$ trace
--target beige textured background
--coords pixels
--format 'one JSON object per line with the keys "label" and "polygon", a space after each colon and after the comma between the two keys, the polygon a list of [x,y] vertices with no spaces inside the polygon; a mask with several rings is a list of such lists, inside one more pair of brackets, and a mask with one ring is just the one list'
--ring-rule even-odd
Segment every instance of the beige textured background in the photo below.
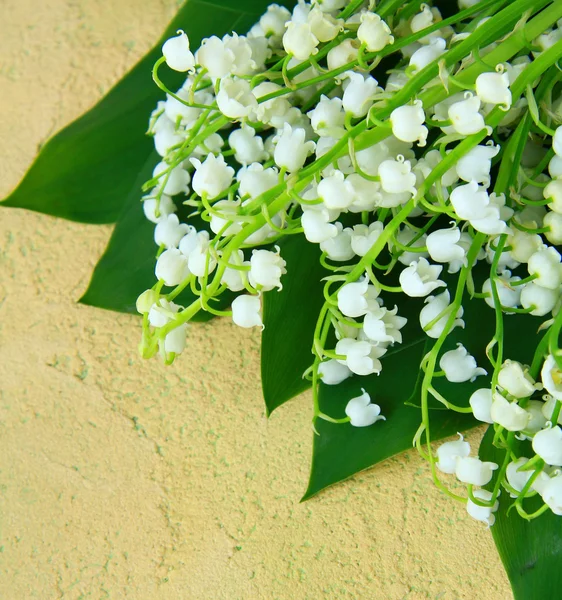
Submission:
{"label": "beige textured background", "polygon": [[[309,396],[304,395],[266,420],[260,395],[258,334],[236,330],[226,321],[191,328],[188,352],[171,368],[140,360],[135,352],[140,333],[137,319],[75,304],[110,235],[110,228],[75,224],[17,210],[0,209],[0,596],[3,600],[104,598],[217,600],[224,599],[468,599],[511,598],[509,587],[487,530],[432,487],[425,464],[412,451],[300,505],[298,501],[305,487],[311,448]],[[31,162],[40,143],[95,102],[155,41],[178,4],[171,0],[0,0],[0,197],[8,193]]]}

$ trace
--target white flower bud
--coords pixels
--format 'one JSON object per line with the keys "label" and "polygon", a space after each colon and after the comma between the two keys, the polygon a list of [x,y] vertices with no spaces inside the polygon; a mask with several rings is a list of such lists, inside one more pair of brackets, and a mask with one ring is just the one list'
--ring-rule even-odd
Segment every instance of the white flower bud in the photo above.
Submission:
{"label": "white flower bud", "polygon": [[557,156],[562,157],[562,126],[558,126],[552,139],[552,147],[554,152]]}
{"label": "white flower bud", "polygon": [[394,38],[388,25],[376,14],[369,11],[361,12],[360,19],[360,25],[357,32],[357,37],[362,44],[365,44],[366,48],[369,52],[377,52],[389,45],[394,43]]}
{"label": "white flower bud", "polygon": [[364,315],[371,310],[379,306],[377,299],[380,292],[372,285],[369,284],[369,281],[366,277],[362,280],[346,284],[339,289],[337,294],[338,308],[345,316],[352,317],[359,317]]}
{"label": "white flower bud", "polygon": [[389,193],[400,193],[407,192],[413,194],[416,192],[415,183],[416,185],[416,175],[412,173],[410,161],[389,159],[384,161],[379,165],[378,172],[380,179],[382,189]]}
{"label": "white flower bud", "polygon": [[438,461],[436,464],[437,468],[444,473],[450,474],[454,474],[456,469],[456,462],[457,458],[469,457],[470,451],[470,444],[464,440],[463,436],[459,433],[459,439],[454,441],[445,442],[438,447],[437,452]]}
{"label": "white flower bud", "polygon": [[523,431],[528,425],[532,416],[528,412],[517,404],[517,402],[510,402],[498,393],[494,393],[491,409],[491,416],[494,422],[497,423],[509,431]]}
{"label": "white flower bud", "polygon": [[480,132],[485,126],[484,118],[479,111],[481,104],[480,98],[476,96],[468,96],[463,101],[456,102],[449,107],[448,111],[448,115],[454,129],[458,133],[462,135],[469,135]]}
{"label": "white flower bud", "polygon": [[344,124],[345,120],[345,112],[342,108],[342,101],[339,97],[329,98],[324,95],[322,95],[315,108],[306,114],[310,118],[312,127],[317,134],[321,136],[329,136],[338,138],[342,136],[345,132]]}
{"label": "white flower bud", "polygon": [[426,296],[439,287],[445,287],[446,283],[438,279],[443,267],[439,265],[431,265],[425,258],[421,257],[416,261],[414,261],[400,273],[399,278],[400,284],[405,294],[411,297],[422,297]]}
{"label": "white flower bud", "polygon": [[473,411],[474,417],[478,420],[486,423],[493,424],[493,420],[491,416],[492,396],[492,392],[490,388],[482,388],[474,391],[469,400],[470,405]]}
{"label": "white flower bud", "polygon": [[461,383],[467,381],[474,381],[478,376],[487,374],[486,370],[477,366],[475,358],[467,352],[466,348],[459,342],[456,349],[444,353],[441,358],[439,364],[440,368],[444,371],[447,380],[456,383]]}
{"label": "white flower bud", "polygon": [[545,232],[545,236],[549,242],[555,245],[562,245],[562,214],[555,212],[549,212],[544,218],[544,226],[549,227],[549,231]]}
{"label": "white flower bud", "polygon": [[325,206],[330,210],[334,209],[343,210],[350,206],[355,201],[355,191],[351,183],[345,180],[344,174],[340,171],[336,170],[329,176],[322,179],[317,187],[318,195],[324,202]]}
{"label": "white flower bud", "polygon": [[168,353],[180,354],[186,347],[188,325],[185,323],[180,325],[179,325],[167,334],[164,340],[164,350]]}
{"label": "white flower bud", "polygon": [[475,181],[487,187],[490,183],[490,179],[491,159],[495,157],[500,151],[500,146],[486,145],[478,145],[468,151],[455,165],[456,171],[459,177],[466,182]]}
{"label": "white flower bud", "polygon": [[428,45],[422,46],[413,53],[409,62],[409,66],[415,71],[419,71],[435,61],[446,52],[446,41],[442,38],[433,38]]}
{"label": "white flower bud", "polygon": [[163,245],[166,249],[173,248],[177,248],[181,240],[191,229],[188,225],[180,222],[176,214],[171,214],[166,219],[162,219],[155,227],[154,238],[155,243],[159,246]]}
{"label": "white flower bud", "polygon": [[158,328],[164,327],[166,325],[173,319],[181,307],[173,302],[169,302],[163,298],[153,304],[148,313],[148,320],[151,326]]}
{"label": "white flower bud", "polygon": [[241,295],[236,297],[232,303],[232,318],[234,323],[239,326],[245,328],[250,328],[255,326],[259,326],[263,328],[263,324],[261,316],[261,301],[259,296],[249,295]]}
{"label": "white flower bud", "polygon": [[224,157],[220,154],[217,158],[214,154],[209,154],[203,163],[197,159],[193,158],[189,159],[195,168],[195,172],[193,176],[192,186],[194,191],[201,196],[205,195],[209,199],[217,198],[221,194],[231,185],[234,174],[234,169],[226,164]]}
{"label": "white flower bud", "polygon": [[340,77],[345,78],[349,81],[345,87],[342,99],[342,105],[345,111],[357,118],[364,117],[373,103],[375,96],[380,89],[377,80],[369,75],[364,76],[360,73],[349,71]]}
{"label": "white flower bud", "polygon": [[480,459],[472,457],[457,457],[456,462],[456,467],[455,472],[456,476],[461,482],[474,485],[481,486],[485,485],[491,481],[494,471],[498,469],[498,464],[491,462],[482,462]]}
{"label": "white flower bud", "polygon": [[521,305],[524,309],[535,308],[529,313],[535,316],[543,316],[552,311],[554,308],[559,298],[559,290],[553,290],[545,288],[535,284],[534,282],[527,283],[521,292],[520,301]]}
{"label": "white flower bud", "polygon": [[301,61],[307,60],[312,55],[318,52],[317,47],[319,43],[318,38],[312,33],[312,29],[309,23],[296,23],[293,21],[288,21],[286,24],[287,29],[282,40],[285,51]]}
{"label": "white flower bud", "polygon": [[327,55],[328,70],[332,71],[350,63],[357,59],[358,55],[359,44],[355,40],[347,39],[329,51]]}
{"label": "white flower bud", "polygon": [[171,196],[181,193],[187,194],[189,190],[190,174],[179,165],[170,170],[169,172],[165,173],[164,172],[171,168],[166,162],[159,162],[153,170],[153,177],[159,177],[157,187],[163,190],[164,194]]}
{"label": "white flower bud", "polygon": [[362,394],[361,396],[353,398],[347,403],[345,410],[346,415],[350,418],[350,425],[357,427],[366,427],[371,425],[380,420],[386,420],[384,416],[380,415],[381,410],[379,405],[371,403],[370,395],[361,387]]}
{"label": "white flower bud", "polygon": [[230,146],[234,151],[235,159],[244,166],[254,163],[258,163],[266,159],[267,155],[264,149],[263,139],[257,135],[253,128],[243,124],[241,128],[235,130],[230,133],[228,140]]}
{"label": "white flower bud", "polygon": [[562,475],[558,475],[548,480],[541,494],[543,500],[549,507],[554,514],[559,516],[562,515]]}
{"label": "white flower bud", "polygon": [[483,73],[478,76],[475,83],[476,87],[476,93],[482,102],[497,105],[502,105],[506,108],[510,108],[512,101],[512,96],[509,87],[509,77],[507,72],[496,72],[492,73]]}
{"label": "white flower bud", "polygon": [[547,289],[558,290],[562,282],[562,266],[560,263],[561,257],[557,250],[553,247],[545,247],[534,253],[529,259],[528,264],[528,270],[531,275],[538,275],[534,282],[536,284]]}
{"label": "white flower bud", "polygon": [[176,248],[172,248],[165,251],[158,257],[155,269],[155,273],[158,280],[162,280],[166,286],[175,286],[180,284],[189,274],[188,262],[185,256]]}
{"label": "white flower bud", "polygon": [[352,372],[358,375],[362,375],[379,374],[382,369],[382,365],[379,359],[386,352],[386,348],[384,348],[374,345],[367,341],[361,341],[350,338],[343,338],[337,342],[335,350],[337,354],[345,356],[345,363]]}
{"label": "white flower bud", "polygon": [[552,179],[556,179],[562,177],[562,157],[555,154],[549,162],[548,169],[549,174]]}
{"label": "white flower bud", "polygon": [[361,224],[354,226],[351,235],[351,247],[355,254],[359,256],[365,256],[370,249],[374,244],[384,229],[384,224],[379,221],[374,221],[369,226]]}
{"label": "white flower bud", "polygon": [[500,369],[498,376],[498,383],[507,393],[516,398],[523,398],[531,396],[535,390],[535,383],[526,369],[524,369],[522,364],[516,361],[506,360]]}
{"label": "white flower bud", "polygon": [[256,198],[278,184],[278,170],[272,167],[265,169],[261,163],[253,163],[239,170],[237,174],[237,179],[239,183],[239,187],[238,191],[241,197],[248,196],[251,198]]}
{"label": "white flower bud", "polygon": [[167,40],[162,47],[162,53],[168,66],[175,71],[184,72],[194,68],[195,62],[194,56],[190,50],[190,46],[188,37],[182,30],[178,30],[178,35]]}
{"label": "white flower bud", "polygon": [[[495,523],[495,515],[492,513],[498,510],[499,504],[497,500],[492,507],[487,507],[481,506],[475,503],[469,498],[467,501],[467,511],[470,516],[477,520],[484,522],[490,527]],[[493,493],[482,489],[478,489],[473,492],[473,496],[478,499],[484,501],[489,502],[493,499]],[[470,1],[468,0],[462,0],[464,4]]]}
{"label": "white flower bud", "polygon": [[279,290],[283,289],[280,280],[282,275],[286,273],[286,263],[279,253],[279,247],[276,246],[276,252],[272,252],[267,250],[253,250],[250,262],[251,268],[249,274],[250,282],[253,286],[260,285],[264,291],[268,291],[276,287]]}
{"label": "white flower bud", "polygon": [[562,466],[562,429],[558,426],[543,429],[543,430],[536,433],[532,442],[532,447],[536,454],[542,458],[548,465],[555,466]]}
{"label": "white flower bud", "polygon": [[141,314],[147,314],[153,306],[159,299],[159,293],[152,289],[145,290],[137,299],[136,304],[137,313],[138,312]]}
{"label": "white flower bud", "polygon": [[[506,271],[495,279],[497,291],[500,303],[503,306],[513,308],[517,307],[520,303],[520,298],[522,289],[522,286],[513,286],[512,283],[515,282],[520,281],[521,278],[517,276],[511,277],[509,271]],[[481,291],[487,295],[485,301],[491,308],[495,308],[492,292],[492,286],[491,279],[487,279],[484,283]]]}
{"label": "white flower bud", "polygon": [[274,159],[277,166],[281,168],[285,168],[288,172],[293,173],[301,169],[306,161],[308,155],[314,151],[315,145],[313,141],[305,141],[306,133],[304,129],[300,128],[293,129],[290,124],[286,123],[280,135],[276,136],[276,143],[274,153]]}
{"label": "white flower bud", "polygon": [[549,355],[544,362],[541,372],[541,380],[547,392],[557,400],[562,400],[562,371],[558,366],[553,355]]}
{"label": "white flower bud", "polygon": [[407,142],[413,142],[417,141],[419,146],[425,146],[428,133],[428,129],[424,126],[425,116],[421,100],[417,100],[411,105],[405,105],[393,110],[390,116],[390,120],[393,134],[397,139]]}
{"label": "white flower bud", "polygon": [[553,211],[557,213],[562,214],[562,179],[553,179],[545,186],[543,190],[543,194],[544,198],[550,200],[548,207]]}
{"label": "white flower bud", "polygon": [[[156,224],[165,219],[171,214],[175,212],[177,209],[171,197],[163,193],[159,201],[155,198],[148,197],[143,200],[143,210],[145,215],[148,220]],[[156,211],[158,210],[159,214],[160,215],[156,216]]]}
{"label": "white flower bud", "polygon": [[[420,313],[420,323],[426,334],[431,338],[436,339],[440,337],[444,330],[450,314],[446,310],[450,304],[450,295],[448,290],[447,290],[436,296],[429,296],[425,301],[426,304]],[[463,308],[461,305],[457,312],[455,321],[453,323],[452,329],[458,326],[464,328],[464,322],[461,318],[463,314]],[[430,323],[439,317],[439,315],[443,315],[428,329],[426,329]]]}
{"label": "white flower bud", "polygon": [[454,261],[463,261],[466,255],[465,249],[456,243],[461,239],[461,231],[456,227],[437,230],[429,234],[426,241],[426,245],[430,256],[435,262],[448,263]]}
{"label": "white flower bud", "polygon": [[318,375],[324,384],[331,385],[338,385],[352,375],[352,373],[347,366],[334,359],[329,359],[331,360],[321,362],[318,367]]}

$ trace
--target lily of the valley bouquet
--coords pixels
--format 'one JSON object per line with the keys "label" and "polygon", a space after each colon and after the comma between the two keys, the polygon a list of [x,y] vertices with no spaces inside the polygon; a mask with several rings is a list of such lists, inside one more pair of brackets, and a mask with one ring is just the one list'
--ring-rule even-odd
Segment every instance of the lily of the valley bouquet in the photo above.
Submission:
{"label": "lily of the valley bouquet", "polygon": [[[562,486],[562,353],[560,349],[562,264],[558,247],[562,239],[562,3],[550,0],[460,0],[458,6],[410,1],[314,0],[287,7],[271,4],[249,31],[232,31],[224,36],[208,35],[195,48],[187,28],[167,37],[151,70],[161,98],[146,119],[157,155],[143,189],[142,210],[154,228],[153,280],[138,297],[135,308],[142,314],[142,356],[182,361],[191,322],[206,314],[230,319],[241,328],[262,328],[264,390],[269,411],[311,385],[314,408],[315,457],[308,495],[413,444],[429,463],[435,484],[489,527],[529,535],[532,520],[549,519],[546,528],[561,544]],[[490,426],[479,450],[464,440],[461,432],[482,422]],[[496,540],[511,577],[515,570],[500,532]],[[180,72],[180,86],[165,83]],[[459,433],[443,443],[432,442]]]}

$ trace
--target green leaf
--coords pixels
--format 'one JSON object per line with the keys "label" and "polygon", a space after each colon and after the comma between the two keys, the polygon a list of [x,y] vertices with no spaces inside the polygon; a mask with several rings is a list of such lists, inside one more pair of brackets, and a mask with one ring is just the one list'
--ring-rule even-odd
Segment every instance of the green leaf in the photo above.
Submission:
{"label": "green leaf", "polygon": [[[250,28],[269,4],[269,0],[239,0],[235,3],[225,0],[189,0],[179,11],[156,46],[93,108],[57,134],[46,143],[19,185],[2,204],[6,206],[23,208],[76,221],[91,223],[112,223],[117,219],[140,170],[151,153],[153,142],[145,134],[150,113],[164,95],[152,81],[151,68],[160,55],[162,42],[181,28],[188,33],[193,48],[197,48],[202,38],[214,34],[220,36],[231,31],[244,32]],[[170,71],[164,75],[168,85],[176,90],[185,79],[185,75]],[[291,7],[296,2],[281,2]]]}
{"label": "green leaf", "polygon": [[274,290],[264,294],[263,320],[265,327],[262,335],[261,366],[262,388],[268,417],[274,409],[310,387],[310,382],[302,377],[303,373],[313,362],[311,348],[316,321],[324,300],[321,278],[327,275],[326,270],[319,264],[320,251],[317,245],[307,242],[302,234],[287,237],[280,243],[281,253],[287,264],[287,274],[282,279],[283,287],[281,291]]}
{"label": "green leaf", "polygon": [[[515,509],[507,512],[514,500],[502,489],[495,523],[491,528],[492,535],[511,584],[515,600],[539,600],[559,598],[562,587],[562,572],[560,568],[562,561],[562,518],[548,510],[539,517],[531,521],[521,518]],[[481,459],[502,464],[505,453],[492,445],[494,432],[491,426],[483,438],[479,452]],[[538,495],[533,498],[525,500],[525,509],[530,513],[540,508],[542,501]],[[531,457],[533,453],[528,442],[519,445],[519,456]]]}
{"label": "green leaf", "polygon": [[[412,447],[412,440],[421,422],[421,414],[419,409],[421,376],[420,361],[430,347],[426,342],[427,338],[418,325],[419,312],[423,304],[415,299],[407,299],[403,306],[399,304],[399,314],[410,319],[403,331],[404,343],[393,348],[382,358],[383,369],[379,376],[353,377],[336,386],[320,385],[319,409],[333,418],[345,417],[345,405],[352,398],[361,394],[361,388],[365,388],[375,403],[379,404],[386,419],[366,428],[355,428],[348,423],[334,424],[318,418],[316,427],[319,434],[314,436],[312,465],[308,488],[302,500],[308,499],[323,489]],[[462,343],[477,360],[478,365],[490,369],[485,350],[495,331],[495,312],[481,300],[464,298],[466,329],[456,328],[444,343],[443,351],[453,349],[458,342]],[[512,359],[530,363],[538,338],[536,331],[540,321],[524,314],[504,316],[505,347]],[[431,440],[437,440],[480,424],[470,415],[446,410],[433,399],[430,404]],[[453,384],[441,377],[434,379],[434,386],[443,396],[459,406],[468,406],[469,398],[475,390],[489,385],[490,377],[479,377],[472,383]],[[480,282],[489,270],[488,265],[481,264],[476,267],[476,279]],[[393,305],[393,298],[387,298],[387,304]]]}
{"label": "green leaf", "polygon": [[[157,155],[154,150],[140,171],[130,192],[125,206],[104,254],[96,266],[88,289],[79,301],[84,304],[115,311],[137,314],[135,304],[140,293],[153,286],[156,281],[154,270],[157,247],[154,242],[154,225],[144,217],[139,191],[141,184],[149,178]],[[197,298],[188,290],[181,293],[175,301],[185,307]],[[223,308],[231,302],[232,294],[224,293],[214,308]],[[206,321],[213,317],[208,313],[199,311],[193,321]],[[191,217],[188,222],[200,230],[206,225],[200,220]]]}

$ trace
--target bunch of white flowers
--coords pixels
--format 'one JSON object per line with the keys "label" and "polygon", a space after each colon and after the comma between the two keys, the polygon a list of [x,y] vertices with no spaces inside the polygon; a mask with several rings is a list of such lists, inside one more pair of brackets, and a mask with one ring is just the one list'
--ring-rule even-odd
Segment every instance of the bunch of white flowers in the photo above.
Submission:
{"label": "bunch of white flowers", "polygon": [[[297,233],[319,247],[330,284],[313,341],[312,378],[315,396],[319,382],[335,386],[347,378],[382,373],[387,349],[402,343],[405,322],[391,296],[417,306],[419,326],[434,344],[423,362],[422,407],[431,395],[453,410],[472,411],[476,419],[494,425],[497,439],[508,449],[516,437],[531,440],[534,454],[499,466],[470,456],[470,445],[462,440],[442,444],[435,456],[427,442],[430,465],[468,485],[467,509],[471,515],[492,525],[501,483],[514,498],[523,515],[522,499],[537,491],[556,515],[562,513],[562,431],[558,422],[562,397],[562,356],[558,348],[561,314],[562,262],[557,246],[562,243],[562,125],[562,101],[557,62],[562,52],[561,10],[541,13],[517,23],[518,35],[499,36],[494,18],[485,18],[478,3],[461,2],[462,10],[444,21],[438,9],[423,3],[418,13],[388,14],[389,2],[350,1],[300,0],[292,12],[273,3],[247,34],[206,38],[194,52],[184,31],[165,42],[153,79],[167,94],[150,116],[149,130],[160,158],[143,198],[146,217],[155,224],[156,284],[140,296],[137,309],[145,316],[142,352],[148,358],[159,351],[168,363],[184,349],[188,322],[200,310],[230,317],[240,327],[263,327],[261,294],[281,289],[290,276],[279,241]],[[536,324],[547,331],[549,343],[538,348],[531,368],[496,353],[486,369],[470,354],[481,349],[462,346],[444,351],[444,342],[456,327],[462,328],[465,291],[482,304],[482,311],[496,310],[498,324],[515,312],[547,319]],[[315,416],[364,428],[385,419],[364,389],[362,395],[348,400],[345,419],[333,420],[315,408]],[[456,407],[433,388],[434,377],[461,384],[489,375],[492,383],[471,395],[469,407]],[[187,75],[182,87],[172,92],[160,81],[159,68],[164,64]],[[477,264],[489,273],[480,290],[474,289],[473,270]],[[237,295],[228,310],[217,310],[215,302],[227,291]],[[187,287],[197,298],[187,307],[173,303]],[[471,489],[489,484],[499,468],[495,490]],[[429,431],[430,422],[424,416],[420,432]],[[535,38],[531,50],[524,40]]]}

